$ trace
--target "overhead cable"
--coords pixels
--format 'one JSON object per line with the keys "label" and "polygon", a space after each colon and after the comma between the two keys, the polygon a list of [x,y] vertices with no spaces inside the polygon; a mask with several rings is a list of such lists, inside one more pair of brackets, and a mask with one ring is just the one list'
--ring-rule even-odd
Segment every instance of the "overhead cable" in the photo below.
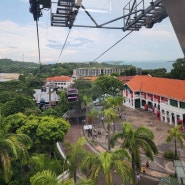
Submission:
{"label": "overhead cable", "polygon": [[59,61],[65,46],[70,33],[71,29],[70,28],[66,38],[63,46],[59,56],[57,64],[58,62],[59,64]]}
{"label": "overhead cable", "polygon": [[39,59],[40,69],[41,71],[41,61],[40,50],[40,46],[39,35],[38,24],[38,20],[36,20],[36,24],[37,32],[37,37],[38,47]]}
{"label": "overhead cable", "polygon": [[130,34],[134,31],[131,31],[128,33],[114,44],[100,55],[91,62],[94,62],[107,52],[120,42],[124,39]]}

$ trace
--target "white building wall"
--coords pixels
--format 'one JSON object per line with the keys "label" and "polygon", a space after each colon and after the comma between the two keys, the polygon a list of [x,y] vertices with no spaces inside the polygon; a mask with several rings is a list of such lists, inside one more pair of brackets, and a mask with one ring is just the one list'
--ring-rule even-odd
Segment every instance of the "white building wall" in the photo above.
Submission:
{"label": "white building wall", "polygon": [[73,84],[75,83],[71,80],[72,81],[47,81],[45,85],[48,86],[52,85],[56,88],[66,89],[72,85]]}
{"label": "white building wall", "polygon": [[140,102],[141,108],[145,109],[144,108],[144,106],[142,106],[142,100],[145,100],[147,105],[149,101],[150,102],[154,105],[155,105],[155,108],[152,108],[154,109],[149,111],[154,111],[154,112],[156,115],[159,110],[158,111],[158,106],[160,106],[160,120],[167,123],[171,125],[177,125],[179,119],[183,120],[183,115],[185,115],[185,109],[180,108],[180,103],[178,100],[178,107],[171,106],[170,103],[169,98],[167,102],[166,101],[162,101],[161,96],[159,100],[156,100],[153,95],[153,99],[150,98],[146,96],[146,100],[141,94],[139,95],[135,95],[134,92],[132,96],[130,89],[129,91],[129,89],[125,90],[123,90],[123,92],[124,100],[123,105],[127,106],[127,107],[135,109],[135,99],[136,99],[140,98]]}

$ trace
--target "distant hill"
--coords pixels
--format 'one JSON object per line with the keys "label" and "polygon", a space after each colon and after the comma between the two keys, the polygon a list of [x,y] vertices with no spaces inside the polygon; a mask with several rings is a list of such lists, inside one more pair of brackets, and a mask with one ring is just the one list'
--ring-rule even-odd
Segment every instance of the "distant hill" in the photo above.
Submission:
{"label": "distant hill", "polygon": [[18,73],[31,72],[36,69],[39,68],[39,64],[34,63],[32,62],[28,62],[14,61],[10,59],[0,59],[0,73]]}
{"label": "distant hill", "polygon": [[77,68],[116,68],[114,67],[118,68],[120,67],[124,68],[128,68],[132,65],[125,65],[120,63],[123,63],[119,61],[105,62],[100,63],[98,62],[74,62],[64,63],[46,64],[42,64],[40,67],[40,65],[33,62],[28,62],[14,61],[10,59],[0,59],[0,73],[12,73],[27,74],[31,73],[34,75],[39,74],[41,78],[42,77],[45,78],[47,77],[65,75],[71,75],[73,74],[73,70]]}

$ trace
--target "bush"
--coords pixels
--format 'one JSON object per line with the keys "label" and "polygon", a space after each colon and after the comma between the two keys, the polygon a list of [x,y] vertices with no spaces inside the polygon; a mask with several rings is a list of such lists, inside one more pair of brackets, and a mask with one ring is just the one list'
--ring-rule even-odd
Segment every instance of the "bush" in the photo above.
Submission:
{"label": "bush", "polygon": [[164,155],[164,158],[172,160],[177,160],[180,158],[177,156],[177,159],[175,159],[175,153],[173,151],[169,150],[167,151],[165,151],[163,155]]}

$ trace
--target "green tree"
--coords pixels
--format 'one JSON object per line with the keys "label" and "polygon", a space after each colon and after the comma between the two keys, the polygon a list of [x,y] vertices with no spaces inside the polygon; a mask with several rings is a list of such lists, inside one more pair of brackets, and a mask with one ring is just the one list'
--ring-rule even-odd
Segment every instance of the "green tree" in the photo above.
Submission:
{"label": "green tree", "polygon": [[[53,115],[55,116],[61,117],[62,116],[70,109],[72,108],[72,104],[68,102],[65,91],[61,91],[59,94],[58,92],[59,96],[60,96],[58,105],[54,107],[54,111],[55,111],[57,112],[58,113]],[[47,110],[46,109],[47,115],[49,115]],[[45,111],[42,113],[45,114]],[[56,112],[52,112],[54,113]],[[54,114],[52,114],[50,114],[52,115]]]}
{"label": "green tree", "polygon": [[28,152],[27,149],[29,149],[32,143],[31,139],[26,135],[24,134],[9,134],[0,129],[0,160],[1,158],[0,165],[0,169],[2,169],[5,183],[9,183],[7,182],[11,179],[12,173],[12,169],[11,164],[12,160],[18,160],[16,159],[26,160],[28,156]]}
{"label": "green tree", "polygon": [[16,134],[17,133],[17,129],[18,129],[25,124],[26,120],[27,120],[27,116],[22,113],[16,113],[18,114],[9,115],[8,117],[4,118],[3,122],[2,123],[3,127],[8,133],[12,133]]}
{"label": "green tree", "polygon": [[136,67],[133,66],[125,70],[126,77],[127,76],[133,76],[137,74],[137,72]]}
{"label": "green tree", "polygon": [[45,150],[47,150],[51,153],[53,150],[53,148],[58,141],[63,141],[65,136],[68,131],[70,127],[69,123],[63,119],[61,118],[57,118],[46,116],[44,117],[42,117],[39,124],[37,129],[36,134],[38,137],[41,143],[44,143]]}
{"label": "green tree", "polygon": [[81,165],[82,169],[88,173],[88,177],[91,179],[95,180],[95,181],[97,185],[98,178],[102,177],[103,174],[105,185],[112,185],[114,184],[113,175],[114,173],[118,174],[121,178],[122,179],[122,183],[124,184],[129,181],[132,183],[134,177],[132,169],[129,161],[130,157],[129,152],[128,154],[127,150],[121,149],[117,149],[119,150],[111,151],[107,151],[103,153],[99,154],[101,155],[99,156],[95,154],[89,154],[84,158],[82,163]]}
{"label": "green tree", "polygon": [[112,97],[108,97],[105,99],[103,105],[104,103],[104,108],[109,108],[113,107],[111,108],[121,107],[123,104],[123,96],[119,95],[120,96]]}
{"label": "green tree", "polygon": [[92,92],[98,92],[99,94],[98,98],[99,97],[107,97],[109,95],[114,96],[112,97],[119,95],[121,90],[123,89],[123,85],[121,81],[116,78],[112,76],[107,76],[103,75],[103,76],[98,77],[93,84],[94,91]]}
{"label": "green tree", "polygon": [[169,143],[173,141],[174,143],[175,159],[178,159],[177,148],[177,141],[180,145],[181,148],[183,145],[183,140],[185,140],[185,134],[180,131],[180,126],[176,126],[168,130],[167,143]]}
{"label": "green tree", "polygon": [[16,97],[11,101],[6,102],[2,107],[1,111],[2,115],[3,116],[7,117],[7,116],[18,113],[19,112],[23,112],[23,114],[27,107],[28,108],[36,108],[36,106],[34,102],[29,98],[25,96],[18,96]]}
{"label": "green tree", "polygon": [[49,170],[59,175],[60,174],[62,173],[63,169],[63,165],[61,164],[61,160],[51,159],[53,158],[48,158],[48,155],[46,154],[34,154],[29,160],[29,164],[31,169],[34,169],[34,172],[37,172],[45,170]]}
{"label": "green tree", "polygon": [[146,70],[142,70],[142,75],[146,75],[150,74],[150,70],[144,69]]}
{"label": "green tree", "polygon": [[[60,182],[60,180],[58,180],[57,175],[53,172],[49,170],[45,170],[43,171],[37,173],[37,174],[30,178],[31,185],[75,185],[74,180],[72,179],[64,180]],[[81,180],[76,184],[81,185],[95,185],[93,181],[91,180]]]}
{"label": "green tree", "polygon": [[28,79],[27,78],[26,84],[28,88],[35,89],[42,87],[44,85],[43,80],[39,79],[41,78],[35,77],[34,76],[32,77]]}
{"label": "green tree", "polygon": [[110,141],[111,134],[110,132],[111,124],[114,123],[115,125],[115,121],[119,120],[118,119],[118,115],[115,110],[114,108],[107,108],[109,109],[105,109],[102,111],[104,116],[105,116],[104,123],[107,123],[107,130],[108,136],[107,134],[108,139],[107,137],[108,141],[108,150],[112,149],[111,148]]}
{"label": "green tree", "polygon": [[49,170],[45,170],[43,171],[37,173],[37,174],[30,178],[31,185],[74,185],[73,180],[71,179],[68,180],[63,182],[58,182],[57,177],[57,175],[53,172]]}
{"label": "green tree", "polygon": [[61,118],[55,118],[51,116],[36,116],[33,115],[26,117],[26,119],[20,118],[20,123],[21,121],[23,122],[18,124],[22,126],[15,131],[18,133],[23,133],[29,135],[29,136],[32,140],[34,144],[32,148],[32,150],[36,150],[38,152],[47,152],[50,154],[58,141],[63,141],[64,137],[68,131],[70,127],[70,123],[65,120]]}
{"label": "green tree", "polygon": [[185,78],[185,58],[180,58],[176,60],[176,62],[172,64],[173,68],[171,71],[171,75],[170,73],[171,78],[184,80]]}
{"label": "green tree", "polygon": [[[105,109],[112,108],[114,109],[114,113],[115,115],[116,113],[116,108],[119,108],[120,109],[123,104],[123,96],[119,95],[121,96],[112,97],[108,97],[104,100],[103,105],[103,106]],[[116,114],[114,119],[113,117],[113,128],[115,133],[115,128],[116,124],[115,126],[115,121],[117,121],[118,117],[116,117]]]}
{"label": "green tree", "polygon": [[7,102],[8,101],[9,101],[13,100],[15,96],[15,92],[10,91],[6,91],[5,89],[1,92],[0,97],[0,103],[4,103],[3,104]]}
{"label": "green tree", "polygon": [[88,115],[92,107],[92,98],[88,96],[84,95],[83,98],[83,102],[81,104],[81,109],[84,110],[85,108],[85,112],[86,118],[85,117],[87,123],[88,119],[87,121],[87,115]]}
{"label": "green tree", "polygon": [[80,167],[80,165],[84,157],[85,153],[85,151],[83,147],[85,145],[86,141],[87,140],[83,137],[79,138],[77,142],[75,144],[69,143],[67,143],[68,153],[67,158],[69,166],[69,169],[71,177],[73,177],[75,183],[76,185],[77,179],[77,171]]}
{"label": "green tree", "polygon": [[132,167],[135,173],[135,167],[140,170],[141,166],[141,162],[140,155],[141,151],[145,153],[145,154],[149,159],[153,160],[153,154],[157,154],[158,152],[157,148],[153,140],[154,138],[154,136],[151,130],[146,127],[142,126],[135,129],[134,129],[132,124],[125,122],[123,123],[122,132],[116,133],[111,139],[111,144],[113,147],[115,143],[118,139],[122,139],[123,142],[122,143],[120,147],[123,148],[127,148],[129,151],[131,155],[132,163]]}
{"label": "green tree", "polygon": [[92,86],[92,82],[87,81],[79,79],[80,80],[76,80],[75,83],[75,87],[79,90],[90,89]]}
{"label": "green tree", "polygon": [[84,101],[83,97],[86,95],[88,95],[88,97],[92,97],[93,96],[94,98],[94,95],[91,90],[92,84],[92,82],[87,81],[83,80],[79,79],[81,80],[76,80],[74,86],[74,87],[78,89],[78,102],[77,102],[81,107],[81,105]]}
{"label": "green tree", "polygon": [[88,119],[88,123],[93,124],[94,123],[96,118],[97,118],[99,113],[98,112],[96,109],[92,108],[87,114]]}
{"label": "green tree", "polygon": [[57,109],[50,108],[48,109],[47,109],[42,112],[42,116],[48,116],[59,117],[60,114],[57,112]]}

